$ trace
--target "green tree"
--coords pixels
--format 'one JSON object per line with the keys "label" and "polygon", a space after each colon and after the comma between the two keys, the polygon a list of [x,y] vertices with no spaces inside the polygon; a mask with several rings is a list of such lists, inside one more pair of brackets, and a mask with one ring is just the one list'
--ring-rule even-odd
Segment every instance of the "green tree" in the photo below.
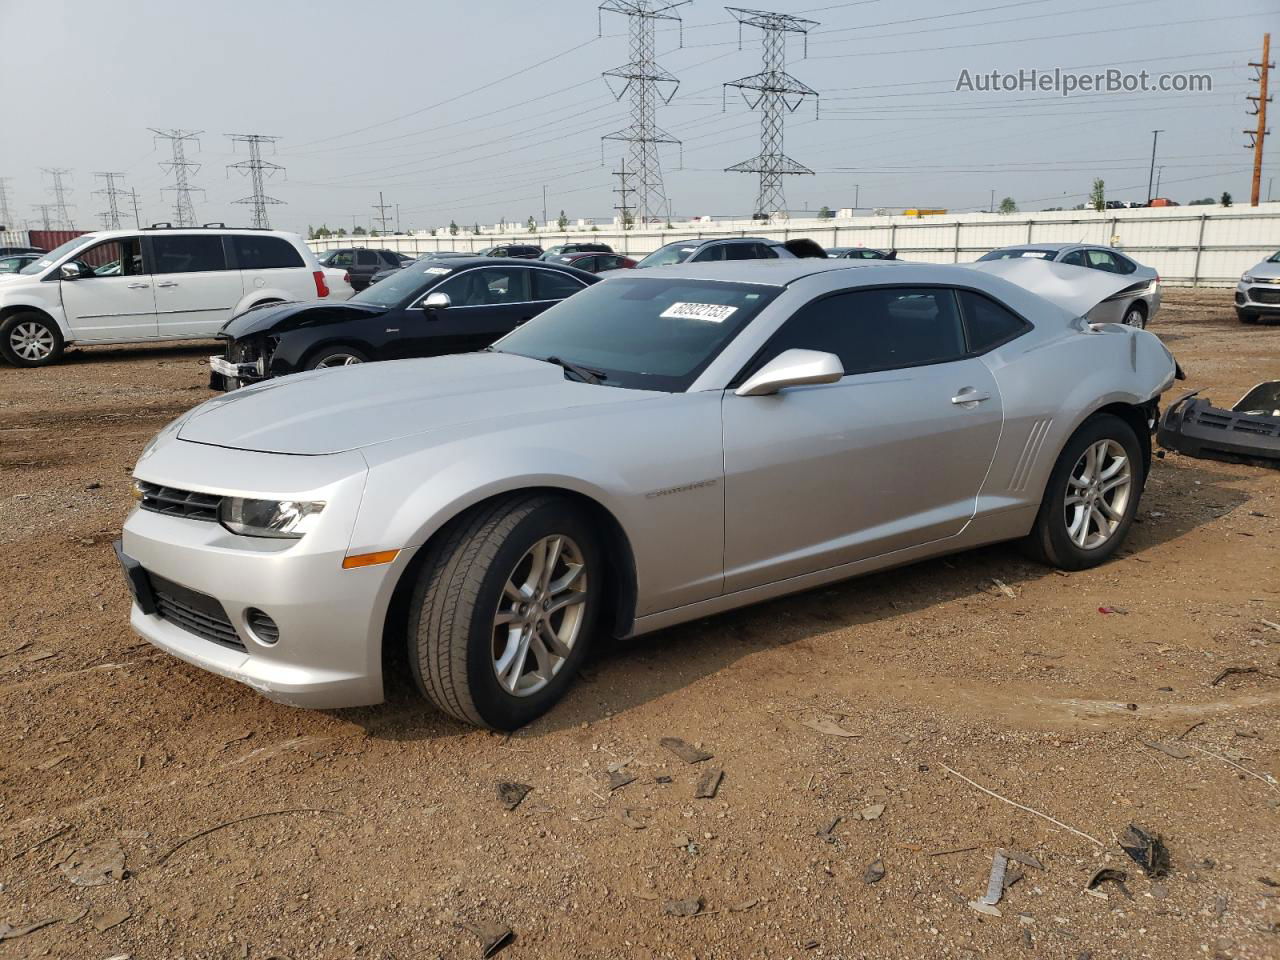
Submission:
{"label": "green tree", "polygon": [[481,235],[481,230],[477,222],[473,224],[472,232],[476,235]]}
{"label": "green tree", "polygon": [[1089,206],[1096,211],[1103,211],[1105,208],[1105,187],[1103,179],[1099,178],[1094,178],[1089,202]]}
{"label": "green tree", "polygon": [[593,224],[591,227],[591,232],[599,232],[599,228],[595,225]]}
{"label": "green tree", "polygon": [[835,215],[833,211],[827,206],[823,205],[818,213],[818,219],[832,219]]}
{"label": "green tree", "polygon": [[1223,208],[1232,206],[1232,198],[1230,192],[1224,191],[1221,196],[1220,201]]}
{"label": "green tree", "polygon": [[563,231],[568,227],[568,218],[567,218],[564,210],[562,209],[557,220],[557,228]]}
{"label": "green tree", "polygon": [[1016,213],[1018,209],[1017,205],[1013,198],[1006,196],[1000,203],[998,210],[1002,214],[1007,214]]}
{"label": "green tree", "polygon": [[448,228],[450,236],[455,236],[458,234],[459,230],[458,226],[454,220],[451,220]]}
{"label": "green tree", "polygon": [[335,234],[339,237],[344,237],[347,235],[344,227],[340,227]]}
{"label": "green tree", "polygon": [[314,228],[310,225],[307,226],[307,239],[317,239],[317,234]]}
{"label": "green tree", "polygon": [[532,233],[536,233],[537,229],[536,222],[532,214],[528,219],[526,224],[527,232]]}
{"label": "green tree", "polygon": [[368,231],[364,227],[360,226],[353,227],[352,236],[364,236],[368,235]]}

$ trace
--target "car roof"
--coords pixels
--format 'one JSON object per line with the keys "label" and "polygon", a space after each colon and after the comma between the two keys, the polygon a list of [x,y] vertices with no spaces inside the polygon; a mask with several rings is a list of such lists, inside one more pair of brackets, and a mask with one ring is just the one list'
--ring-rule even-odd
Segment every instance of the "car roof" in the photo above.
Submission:
{"label": "car roof", "polygon": [[572,273],[579,276],[596,276],[566,264],[549,261],[531,260],[520,258],[499,258],[476,255],[466,255],[458,257],[449,257],[447,261],[451,272],[476,267],[516,266],[534,269],[549,269]]}

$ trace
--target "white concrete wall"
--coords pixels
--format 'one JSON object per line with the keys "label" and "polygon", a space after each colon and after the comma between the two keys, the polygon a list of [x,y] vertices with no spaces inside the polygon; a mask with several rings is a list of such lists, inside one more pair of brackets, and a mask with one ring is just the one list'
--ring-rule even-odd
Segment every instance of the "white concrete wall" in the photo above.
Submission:
{"label": "white concrete wall", "polygon": [[993,248],[1029,242],[1083,242],[1109,244],[1115,236],[1117,248],[1157,270],[1168,285],[1233,286],[1245,270],[1280,249],[1280,201],[1256,207],[1182,207],[1002,214],[972,213],[919,218],[891,216],[827,219],[794,219],[784,222],[727,221],[675,224],[669,229],[651,226],[622,232],[617,226],[572,226],[566,231],[543,228],[532,234],[521,228],[476,236],[462,229],[456,237],[441,228],[433,238],[426,233],[372,238],[332,238],[310,242],[316,251],[354,245],[384,247],[414,254],[440,250],[471,252],[504,242],[533,243],[546,247],[573,240],[602,242],[627,255],[643,255],[670,241],[707,236],[761,236],[781,241],[796,237],[809,237],[824,246],[858,246],[896,248],[901,259],[929,262],[970,262]]}

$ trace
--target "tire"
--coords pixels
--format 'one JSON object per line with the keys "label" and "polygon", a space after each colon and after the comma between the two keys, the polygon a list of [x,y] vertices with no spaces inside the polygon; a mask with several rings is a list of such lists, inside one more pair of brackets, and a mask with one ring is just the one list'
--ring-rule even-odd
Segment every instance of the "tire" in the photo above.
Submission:
{"label": "tire", "polygon": [[1145,329],[1147,322],[1147,312],[1144,304],[1140,301],[1135,301],[1127,307],[1122,322],[1126,325],[1135,327],[1139,329]]}
{"label": "tire", "polygon": [[[1086,421],[1066,443],[1051,473],[1033,529],[1025,542],[1028,552],[1037,560],[1064,570],[1081,570],[1098,565],[1110,558],[1124,541],[1135,517],[1145,480],[1144,458],[1138,438],[1129,424],[1114,414],[1098,414]],[[1090,450],[1099,450],[1104,444],[1110,456],[1102,457],[1102,480],[1097,487],[1081,486],[1081,473],[1088,474]],[[1125,464],[1116,475],[1108,477],[1107,470],[1115,464],[1117,455],[1124,455]],[[1129,483],[1106,486],[1127,470]],[[1106,504],[1095,509],[1097,517],[1089,513],[1091,503]],[[1082,501],[1068,507],[1068,496]],[[1116,495],[1123,485],[1125,494],[1122,499]]]}
{"label": "tire", "polygon": [[363,352],[355,348],[341,345],[336,345],[320,349],[306,361],[305,370],[312,370],[370,362],[368,356]]}
{"label": "tire", "polygon": [[[580,512],[562,498],[540,493],[503,498],[475,509],[444,530],[427,551],[409,607],[407,640],[410,668],[419,690],[443,712],[463,722],[496,730],[515,730],[543,714],[562,697],[577,671],[593,637],[604,595],[604,556],[597,537]],[[561,546],[549,580],[550,596],[569,602],[547,615],[537,599],[545,593],[528,585],[538,582],[536,552],[558,539]],[[532,604],[520,603],[508,589],[517,583],[534,599]],[[544,638],[548,627],[563,651],[554,655]]]}
{"label": "tire", "polygon": [[22,312],[9,317],[0,327],[0,352],[10,364],[20,367],[42,367],[58,362],[62,357],[65,346],[64,340],[56,324],[49,317],[37,312]]}
{"label": "tire", "polygon": [[1237,308],[1236,313],[1238,319],[1241,323],[1248,324],[1257,324],[1259,321],[1259,316],[1255,313]]}

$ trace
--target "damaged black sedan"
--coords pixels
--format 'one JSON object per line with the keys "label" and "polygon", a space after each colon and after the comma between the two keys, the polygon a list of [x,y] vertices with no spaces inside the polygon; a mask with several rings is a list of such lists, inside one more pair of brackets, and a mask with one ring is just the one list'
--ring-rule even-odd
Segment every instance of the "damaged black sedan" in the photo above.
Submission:
{"label": "damaged black sedan", "polygon": [[566,265],[525,260],[471,257],[416,262],[342,303],[281,303],[254,308],[226,322],[217,336],[226,343],[224,354],[210,358],[211,388],[225,390],[300,371],[377,361],[469,352],[483,348],[557,302],[600,280],[598,276]]}

